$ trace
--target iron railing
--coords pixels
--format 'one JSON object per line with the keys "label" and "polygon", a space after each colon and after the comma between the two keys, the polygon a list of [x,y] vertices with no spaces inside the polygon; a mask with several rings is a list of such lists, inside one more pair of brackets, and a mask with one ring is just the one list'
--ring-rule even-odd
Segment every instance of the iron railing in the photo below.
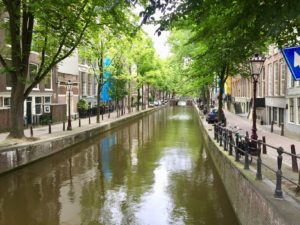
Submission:
{"label": "iron railing", "polygon": [[[283,198],[282,185],[282,180],[284,179],[296,186],[296,191],[300,191],[300,175],[297,183],[288,177],[283,175],[282,171],[282,167],[283,155],[287,155],[292,157],[292,167],[293,171],[298,172],[297,159],[300,158],[295,152],[292,147],[292,153],[287,152],[281,147],[276,147],[265,142],[265,138],[260,139],[256,140],[250,138],[248,132],[244,135],[240,134],[239,130],[235,128],[227,127],[220,123],[214,123],[214,138],[220,146],[223,146],[224,151],[228,151],[228,154],[235,157],[235,161],[244,163],[244,169],[249,171],[249,167],[252,160],[256,160],[256,180],[263,180],[262,171],[262,167],[276,174],[276,186],[274,194],[275,198]],[[277,167],[275,170],[262,161],[261,157],[262,151],[266,154],[266,146],[270,149],[277,150]],[[241,160],[242,155],[244,158],[243,162]]]}

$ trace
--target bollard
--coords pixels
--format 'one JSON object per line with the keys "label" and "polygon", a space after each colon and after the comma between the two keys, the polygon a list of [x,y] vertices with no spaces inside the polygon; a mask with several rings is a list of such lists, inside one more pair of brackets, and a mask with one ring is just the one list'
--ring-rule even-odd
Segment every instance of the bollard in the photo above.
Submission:
{"label": "bollard", "polygon": [[246,135],[245,142],[246,140],[245,151],[245,156],[244,165],[244,169],[247,170],[249,169],[249,149],[250,145],[249,147],[250,143],[248,138]]}
{"label": "bollard", "polygon": [[236,141],[235,145],[236,143],[235,148],[235,161],[239,161],[240,156],[239,155],[238,142],[239,144],[239,134],[237,133],[235,134],[236,140]]}
{"label": "bollard", "polygon": [[63,121],[63,131],[65,131],[65,121]]}
{"label": "bollard", "polygon": [[77,120],[77,114],[75,114],[74,120]]}
{"label": "bollard", "polygon": [[214,140],[218,139],[217,138],[216,126],[215,122],[213,125],[214,129]]}
{"label": "bollard", "polygon": [[283,198],[283,195],[281,187],[282,181],[282,173],[281,169],[282,165],[282,160],[283,148],[281,147],[280,146],[277,150],[278,154],[277,161],[278,169],[276,173],[276,187],[274,195],[275,198]]}
{"label": "bollard", "polygon": [[48,125],[49,129],[48,127],[49,133],[50,135],[52,133],[51,124],[51,120],[50,120]]}
{"label": "bollard", "polygon": [[263,154],[267,154],[266,141],[266,140],[265,136],[262,137],[263,147]]}
{"label": "bollard", "polygon": [[229,134],[229,155],[232,155],[233,148],[232,144],[233,146],[233,139],[232,132],[230,129]]}
{"label": "bollard", "polygon": [[219,146],[223,146],[223,130],[221,126],[220,127],[220,134],[219,132],[220,136],[220,141]]}
{"label": "bollard", "polygon": [[262,180],[261,163],[262,165],[261,154],[261,140],[258,140],[257,145],[257,154],[258,152],[257,159],[257,167],[256,180]]}
{"label": "bollard", "polygon": [[271,133],[273,133],[273,131],[274,121],[271,121]]}
{"label": "bollard", "polygon": [[228,129],[224,128],[224,150],[227,151],[228,151]]}
{"label": "bollard", "polygon": [[79,127],[81,127],[81,118],[79,118]]}
{"label": "bollard", "polygon": [[297,191],[299,194],[300,190],[300,173],[298,173],[298,184],[296,189],[296,193]]}
{"label": "bollard", "polygon": [[217,124],[215,125],[216,129],[216,140],[218,144],[219,141],[219,129]]}
{"label": "bollard", "polygon": [[281,136],[284,136],[284,123],[282,123],[281,126]]}
{"label": "bollard", "polygon": [[246,131],[246,138],[249,139],[249,133],[250,132]]}
{"label": "bollard", "polygon": [[102,113],[101,118],[102,116],[102,120],[104,120],[104,113]]}
{"label": "bollard", "polygon": [[30,134],[32,138],[33,136],[33,127],[34,126],[30,125]]}
{"label": "bollard", "polygon": [[89,114],[89,124],[91,124],[91,118]]}
{"label": "bollard", "polygon": [[293,172],[298,172],[298,166],[296,154],[295,147],[295,145],[291,145],[291,151],[292,157],[291,155],[292,159],[292,168]]}

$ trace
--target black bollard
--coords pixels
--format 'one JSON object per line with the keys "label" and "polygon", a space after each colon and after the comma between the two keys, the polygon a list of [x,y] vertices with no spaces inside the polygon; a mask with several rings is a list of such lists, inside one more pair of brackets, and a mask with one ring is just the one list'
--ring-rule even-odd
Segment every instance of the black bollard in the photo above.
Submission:
{"label": "black bollard", "polygon": [[91,124],[91,118],[89,114],[89,124]]}
{"label": "black bollard", "polygon": [[239,142],[239,135],[237,132],[235,135],[236,140],[235,145],[235,161],[239,161],[240,156],[239,155],[239,150],[238,146]]}
{"label": "black bollard", "polygon": [[273,133],[274,120],[273,122],[272,120],[271,125],[271,133]]}
{"label": "black bollard", "polygon": [[229,131],[229,155],[232,155],[233,148],[232,144],[233,146],[233,140],[232,131]]}
{"label": "black bollard", "polygon": [[257,143],[257,154],[258,152],[257,159],[257,167],[256,180],[262,180],[262,174],[261,167],[262,163],[261,156],[261,141],[260,139]]}
{"label": "black bollard", "polygon": [[278,154],[277,161],[278,169],[276,173],[276,187],[274,195],[275,198],[283,198],[283,195],[281,187],[282,181],[282,173],[281,169],[282,165],[282,156],[283,152],[284,152],[282,147],[279,147],[277,150]]}
{"label": "black bollard", "polygon": [[295,145],[291,145],[291,151],[292,157],[291,155],[292,159],[292,168],[293,172],[298,172],[298,166],[296,154],[295,147]]}
{"label": "black bollard", "polygon": [[266,140],[265,136],[262,137],[263,147],[263,154],[267,154],[266,141]]}
{"label": "black bollard", "polygon": [[281,136],[284,136],[284,123],[282,123],[281,126]]}
{"label": "black bollard", "polygon": [[224,150],[227,151],[228,150],[227,147],[228,139],[227,141],[228,135],[227,134],[227,130],[228,129],[224,128],[224,133],[223,131],[224,135]]}
{"label": "black bollard", "polygon": [[30,125],[30,134],[32,138],[33,136],[33,127],[34,126]]}
{"label": "black bollard", "polygon": [[63,131],[65,131],[65,121],[63,121]]}
{"label": "black bollard", "polygon": [[79,118],[79,127],[81,127],[81,118]]}
{"label": "black bollard", "polygon": [[248,138],[246,135],[245,142],[246,140],[245,151],[244,149],[245,153],[244,168],[244,169],[248,170],[249,168],[249,153],[250,143]]}
{"label": "black bollard", "polygon": [[52,132],[51,126],[51,122],[50,120],[48,126],[49,127],[48,130],[50,135]]}

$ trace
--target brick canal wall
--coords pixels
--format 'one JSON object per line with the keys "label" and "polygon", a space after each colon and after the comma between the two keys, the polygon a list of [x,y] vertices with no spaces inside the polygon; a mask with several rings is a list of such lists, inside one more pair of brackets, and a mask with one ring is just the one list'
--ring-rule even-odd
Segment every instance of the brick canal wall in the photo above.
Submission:
{"label": "brick canal wall", "polygon": [[61,133],[58,137],[54,137],[50,139],[37,141],[33,143],[2,148],[0,152],[0,174],[3,174],[13,170],[27,165],[41,159],[49,156],[72,146],[80,143],[90,138],[117,127],[125,124],[142,117],[155,111],[161,108],[154,108],[149,110],[126,116],[118,118],[117,120],[112,122],[108,124],[92,125],[86,127],[82,127],[80,130],[74,131],[76,130],[71,131],[72,133],[65,132]]}
{"label": "brick canal wall", "polygon": [[[199,122],[204,134],[204,138],[208,147],[207,151],[211,158],[220,176],[233,208],[241,224],[246,225],[293,225],[300,224],[300,219],[299,212],[300,206],[295,200],[285,194],[284,200],[279,200],[274,198],[275,185],[269,180],[263,178],[263,181],[259,181],[255,180],[255,171],[248,170],[244,170],[242,164],[234,161],[234,157],[228,155],[228,152],[223,151],[223,150],[212,137],[209,130],[204,125],[204,121],[202,121],[199,114]],[[195,107],[198,113],[200,111]]]}

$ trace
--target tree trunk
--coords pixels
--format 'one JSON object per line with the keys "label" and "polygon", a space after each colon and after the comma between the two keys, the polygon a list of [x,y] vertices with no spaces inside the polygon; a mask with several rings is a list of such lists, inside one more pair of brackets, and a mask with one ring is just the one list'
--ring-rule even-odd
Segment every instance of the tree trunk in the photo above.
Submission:
{"label": "tree trunk", "polygon": [[23,95],[24,89],[24,85],[23,87],[18,87],[14,90],[13,88],[11,95],[11,99],[10,118],[10,131],[9,138],[16,138],[20,139],[24,137],[25,137],[24,132],[24,99]]}
{"label": "tree trunk", "polygon": [[144,85],[142,83],[142,111],[144,108]]}
{"label": "tree trunk", "polygon": [[137,101],[137,111],[139,111],[140,107],[139,109],[140,103],[140,88],[138,88],[138,92]]}

